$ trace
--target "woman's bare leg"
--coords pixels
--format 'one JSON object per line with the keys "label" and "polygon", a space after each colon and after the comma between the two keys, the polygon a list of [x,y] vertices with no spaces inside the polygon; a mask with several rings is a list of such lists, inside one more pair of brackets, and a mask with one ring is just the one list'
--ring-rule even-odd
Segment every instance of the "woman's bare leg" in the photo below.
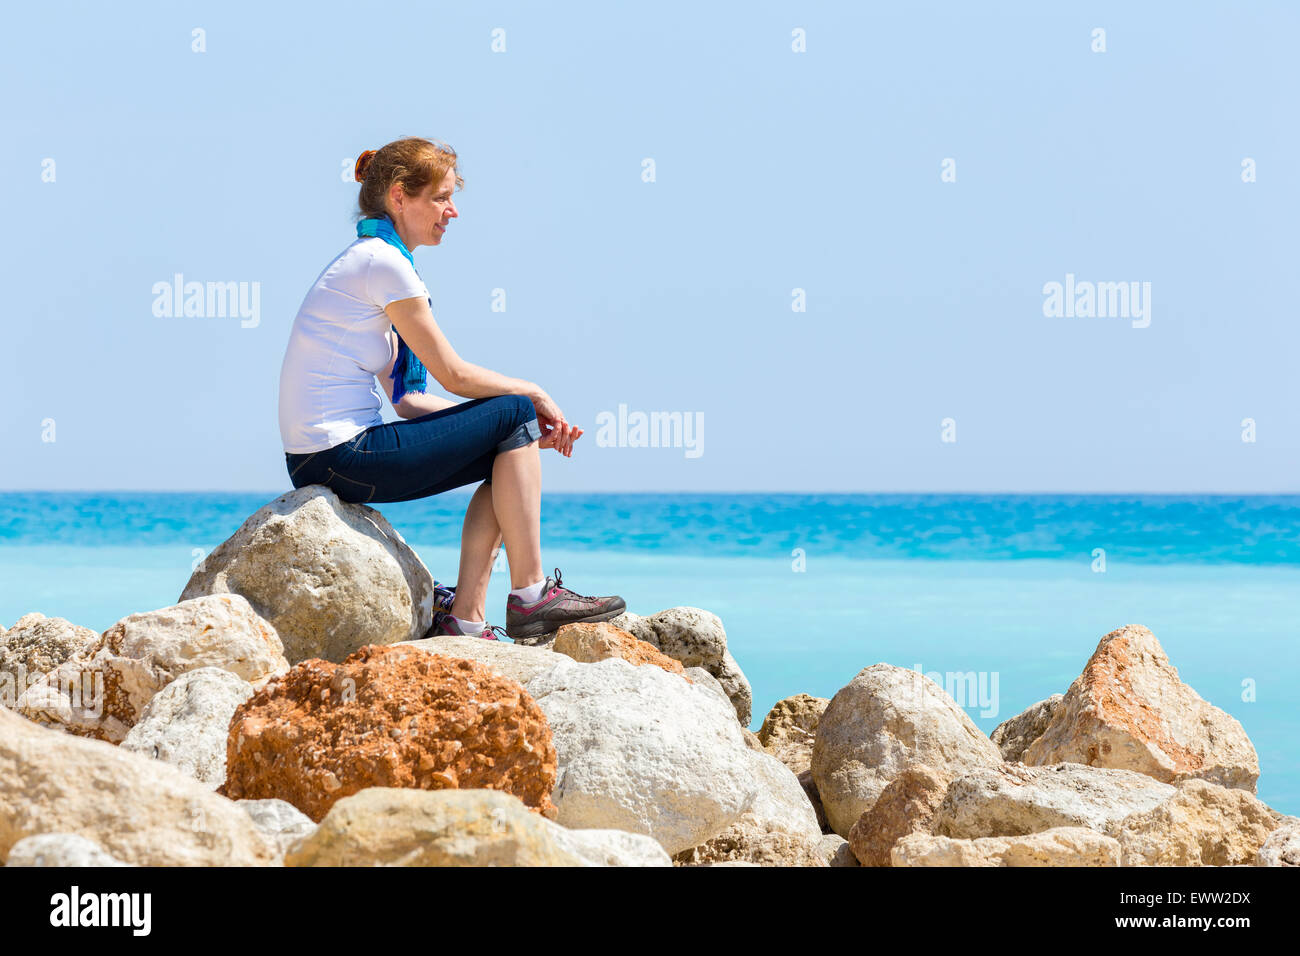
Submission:
{"label": "woman's bare leg", "polygon": [[485,608],[488,583],[502,537],[494,511],[491,486],[484,481],[475,491],[467,508],[462,534],[460,564],[455,597],[451,614],[464,620],[479,621],[485,620]]}
{"label": "woman's bare leg", "polygon": [[494,460],[491,487],[493,508],[507,552],[512,589],[525,587],[544,579],[540,551],[540,508],[541,476],[539,444],[535,441],[527,445],[497,454]]}

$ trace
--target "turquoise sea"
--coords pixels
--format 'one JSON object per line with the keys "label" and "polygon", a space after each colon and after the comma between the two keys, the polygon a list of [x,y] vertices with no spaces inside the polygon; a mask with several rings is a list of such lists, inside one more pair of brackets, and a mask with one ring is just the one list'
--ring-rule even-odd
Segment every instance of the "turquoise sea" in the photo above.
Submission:
{"label": "turquoise sea", "polygon": [[[881,661],[937,675],[985,732],[1031,703],[1067,688],[1105,633],[1130,622],[1151,627],[1187,684],[1241,721],[1260,754],[1259,797],[1284,813],[1300,812],[1300,496],[1079,496],[772,494],[543,494],[543,559],[580,593],[623,594],[631,610],[645,615],[673,605],[693,605],[717,612],[754,691],[754,730],[775,701],[800,691],[829,698],[862,668]],[[127,614],[175,603],[197,560],[231,534],[247,516],[280,492],[262,493],[7,493],[0,498],[0,625],[34,610],[101,630]],[[378,506],[440,580],[454,582],[466,495],[453,493],[422,501]],[[502,624],[508,580],[504,571],[493,575],[487,617]]]}

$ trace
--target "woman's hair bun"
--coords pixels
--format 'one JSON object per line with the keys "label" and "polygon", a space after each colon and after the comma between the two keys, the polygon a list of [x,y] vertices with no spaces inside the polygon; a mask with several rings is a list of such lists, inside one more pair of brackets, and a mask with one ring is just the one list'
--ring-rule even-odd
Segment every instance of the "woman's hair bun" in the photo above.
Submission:
{"label": "woman's hair bun", "polygon": [[365,177],[366,170],[377,151],[373,150],[366,150],[357,158],[354,170],[354,178],[356,182],[363,182]]}

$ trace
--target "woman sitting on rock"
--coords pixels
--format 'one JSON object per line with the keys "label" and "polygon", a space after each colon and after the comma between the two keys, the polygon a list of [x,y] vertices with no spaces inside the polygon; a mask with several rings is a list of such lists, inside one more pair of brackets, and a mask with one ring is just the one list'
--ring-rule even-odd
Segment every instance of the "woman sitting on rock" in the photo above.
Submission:
{"label": "woman sitting on rock", "polygon": [[[515,641],[537,638],[569,623],[609,620],[626,608],[621,597],[584,597],[562,586],[560,571],[543,577],[540,550],[540,448],[552,448],[568,458],[583,430],[567,423],[561,410],[540,386],[467,362],[455,352],[433,317],[428,291],[417,273],[411,251],[421,245],[439,246],[451,220],[459,216],[451,195],[462,185],[455,152],[443,144],[419,138],[403,138],[357,158],[354,178],[361,183],[357,239],[325,267],[305,297],[294,320],[281,370],[278,418],[289,475],[295,488],[320,483],[350,503],[396,502],[430,496],[481,481],[470,500],[463,528],[458,587],[437,591],[433,633],[473,635],[495,640],[502,629],[485,622],[486,590],[497,551],[504,538],[511,578],[504,633]],[[377,378],[402,421],[383,424]],[[458,404],[425,392],[429,374],[448,392],[471,400]]]}

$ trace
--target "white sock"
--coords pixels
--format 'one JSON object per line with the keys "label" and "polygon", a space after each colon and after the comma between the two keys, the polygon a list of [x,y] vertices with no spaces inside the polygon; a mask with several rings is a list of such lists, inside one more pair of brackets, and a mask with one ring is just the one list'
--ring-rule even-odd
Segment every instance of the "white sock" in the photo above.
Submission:
{"label": "white sock", "polygon": [[486,625],[486,621],[468,621],[451,615],[462,633],[467,636],[475,636],[482,633]]}
{"label": "white sock", "polygon": [[516,589],[512,589],[509,593],[513,596],[517,596],[525,604],[531,604],[535,603],[540,599],[545,583],[545,578],[535,584]]}

